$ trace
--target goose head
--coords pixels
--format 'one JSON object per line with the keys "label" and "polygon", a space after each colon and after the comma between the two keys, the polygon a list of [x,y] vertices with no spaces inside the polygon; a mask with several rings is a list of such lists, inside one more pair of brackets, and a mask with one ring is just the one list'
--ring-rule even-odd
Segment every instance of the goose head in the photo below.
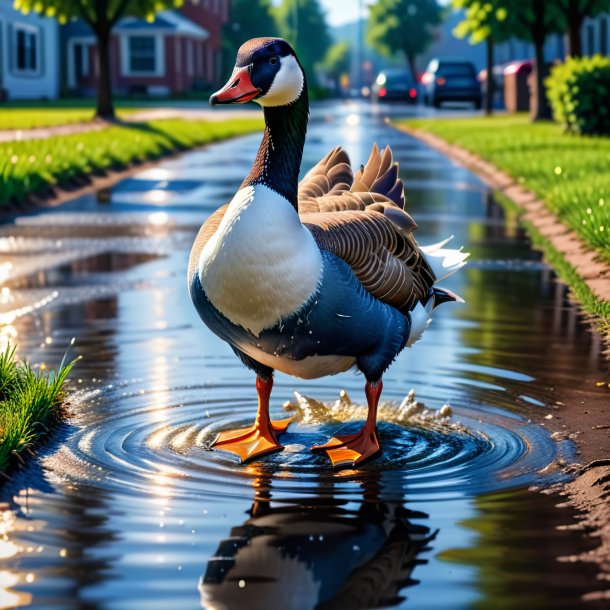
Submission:
{"label": "goose head", "polygon": [[285,40],[278,38],[256,38],[248,41],[241,46],[238,52],[235,67],[226,85],[210,97],[210,105],[240,103],[254,101],[264,107],[273,107],[290,105],[298,100],[306,86],[305,75],[292,47]]}

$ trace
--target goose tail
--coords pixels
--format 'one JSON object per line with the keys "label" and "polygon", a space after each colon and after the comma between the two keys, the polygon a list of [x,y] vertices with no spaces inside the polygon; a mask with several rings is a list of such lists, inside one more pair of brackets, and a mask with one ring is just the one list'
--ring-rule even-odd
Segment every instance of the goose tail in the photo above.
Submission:
{"label": "goose tail", "polygon": [[436,282],[442,281],[466,265],[466,259],[471,255],[467,252],[464,252],[462,246],[458,249],[453,249],[445,248],[446,244],[454,237],[452,236],[447,239],[439,243],[428,246],[420,247],[425,256],[436,277]]}

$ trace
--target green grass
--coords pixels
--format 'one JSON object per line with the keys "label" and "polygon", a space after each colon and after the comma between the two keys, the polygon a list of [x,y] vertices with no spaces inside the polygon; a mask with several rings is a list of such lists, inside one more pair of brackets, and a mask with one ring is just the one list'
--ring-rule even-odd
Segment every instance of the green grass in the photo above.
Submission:
{"label": "green grass", "polygon": [[123,126],[110,127],[102,131],[50,137],[46,139],[4,143],[0,144],[0,205],[23,202],[28,196],[47,193],[51,187],[67,186],[78,180],[88,179],[92,175],[101,175],[110,170],[119,170],[133,163],[158,159],[170,153],[191,148],[226,138],[262,129],[263,124],[260,118],[244,118],[220,122],[192,121],[173,119]]}
{"label": "green grass", "polygon": [[[39,100],[10,101],[0,104],[0,130],[7,130],[28,129],[86,122],[90,121],[94,118],[95,110],[95,100],[84,98],[66,98],[43,102]],[[139,98],[119,99],[115,100],[115,108],[118,118],[127,118],[130,114],[159,107],[172,107],[184,100],[199,101],[206,107],[210,92],[193,94],[183,99],[169,98]]]}
{"label": "green grass", "polygon": [[[40,127],[50,127],[91,121],[94,117],[94,111],[92,107],[19,107],[6,107],[0,104],[0,130],[9,130],[30,129]],[[143,108],[119,108],[118,113],[119,118],[123,118]]]}
{"label": "green grass", "polygon": [[422,129],[463,147],[484,158],[508,173],[543,200],[567,226],[575,230],[584,242],[597,250],[605,261],[610,262],[610,138],[577,136],[564,133],[559,125],[552,123],[530,123],[528,117],[523,115],[484,118],[408,120],[399,122],[413,128]]}
{"label": "green grass", "polygon": [[55,424],[61,420],[64,383],[76,360],[66,363],[65,355],[57,371],[34,371],[28,363],[15,359],[15,348],[9,346],[0,356],[0,472],[4,473],[14,460],[33,446]]}
{"label": "green grass", "polygon": [[[568,286],[584,310],[594,316],[593,324],[601,333],[610,339],[610,302],[599,299],[591,290],[584,279],[580,276],[571,264],[567,262],[561,252],[556,249],[545,237],[540,234],[532,223],[521,220],[528,232],[534,247],[542,251],[547,262],[555,269],[557,274]],[[516,206],[507,196],[501,193],[496,193],[495,198],[504,208],[522,213],[521,209]]]}
{"label": "green grass", "polygon": [[[530,123],[527,117],[520,115],[503,117],[456,119],[410,120],[398,122],[413,128],[425,130],[491,161],[494,165],[510,174],[526,187],[536,193],[566,224],[576,231],[584,242],[596,249],[606,261],[610,261],[610,138],[581,137],[565,134],[559,126],[551,123]],[[610,302],[597,298],[583,279],[556,248],[530,223],[524,222],[534,246],[543,251],[547,260],[568,285],[585,310],[596,317],[595,323],[604,335],[610,335]],[[506,195],[497,192],[496,199],[508,210],[523,213]]]}

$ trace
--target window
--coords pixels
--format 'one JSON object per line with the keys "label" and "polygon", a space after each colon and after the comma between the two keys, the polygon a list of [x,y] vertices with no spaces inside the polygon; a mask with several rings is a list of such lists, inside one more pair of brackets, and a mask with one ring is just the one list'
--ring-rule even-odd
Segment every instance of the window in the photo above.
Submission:
{"label": "window", "polygon": [[38,42],[39,38],[38,31],[23,27],[15,27],[15,66],[18,71],[23,72],[36,72],[38,69]]}
{"label": "window", "polygon": [[608,20],[605,16],[600,19],[600,52],[603,56],[608,54]]}
{"label": "window", "polygon": [[155,73],[157,69],[156,42],[154,37],[148,36],[129,36],[129,72],[133,74],[142,73]]}
{"label": "window", "polygon": [[595,32],[593,24],[588,24],[586,29],[587,35],[587,50],[589,55],[595,54]]}

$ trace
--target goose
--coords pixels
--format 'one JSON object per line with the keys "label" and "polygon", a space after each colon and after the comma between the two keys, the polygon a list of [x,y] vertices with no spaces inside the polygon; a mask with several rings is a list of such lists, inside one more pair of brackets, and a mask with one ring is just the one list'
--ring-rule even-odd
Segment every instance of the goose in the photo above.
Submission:
{"label": "goose", "polygon": [[[414,569],[424,561],[417,557],[437,535],[426,526],[412,522],[412,518],[422,519],[428,516],[405,509],[401,502],[381,499],[375,480],[362,481],[365,494],[349,506],[339,498],[328,496],[322,502],[300,499],[283,498],[281,502],[274,503],[268,486],[257,476],[255,488],[262,492],[255,498],[246,521],[232,528],[229,535],[221,541],[198,583],[202,608],[257,610],[272,608],[288,608],[292,610],[353,610],[389,607],[388,600],[399,600],[403,588],[418,583],[412,577]],[[325,487],[325,493],[332,493],[332,488]]]}
{"label": "goose", "polygon": [[210,97],[211,106],[256,101],[264,110],[265,128],[262,142],[250,171],[231,201],[210,215],[195,238],[188,265],[188,288],[197,312],[209,329],[229,344],[238,358],[257,375],[258,412],[251,427],[219,433],[210,446],[237,454],[243,463],[283,449],[278,439],[292,420],[271,420],[268,409],[275,370],[308,380],[357,368],[364,376],[369,416],[358,434],[336,436],[312,449],[325,452],[334,467],[355,467],[381,452],[375,423],[384,372],[403,349],[412,346],[427,328],[434,308],[442,303],[463,299],[435,284],[463,266],[468,253],[444,248],[448,240],[423,249],[412,236],[417,224],[404,209],[404,188],[389,146],[382,151],[375,145],[367,162],[354,175],[346,152],[338,146],[298,181],[309,115],[306,76],[290,43],[280,38],[255,38],[244,43],[238,51],[235,67],[226,85]]}

